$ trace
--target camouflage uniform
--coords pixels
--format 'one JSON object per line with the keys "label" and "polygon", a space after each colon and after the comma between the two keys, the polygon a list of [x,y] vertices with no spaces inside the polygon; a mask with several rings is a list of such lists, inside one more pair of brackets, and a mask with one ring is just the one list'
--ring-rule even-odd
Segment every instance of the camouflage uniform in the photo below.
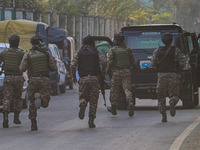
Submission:
{"label": "camouflage uniform", "polygon": [[[35,98],[34,94],[36,93],[40,93],[41,102],[41,106],[44,108],[48,107],[50,99],[50,89],[51,87],[49,78],[50,77],[41,75],[35,76],[31,76],[31,74],[28,74],[29,78],[28,93],[28,98],[30,102],[29,105],[29,119],[35,119],[37,116],[37,110],[35,107]],[[22,61],[20,65],[20,69],[23,73],[24,72],[28,69],[28,71],[29,73],[31,69],[30,58],[30,52],[25,54]],[[50,54],[49,52],[45,52],[48,53],[48,63],[47,61],[49,71],[55,71],[57,68],[56,62]],[[31,49],[37,50],[37,47],[32,46],[34,47]],[[44,50],[46,50],[46,48],[40,47]],[[39,64],[38,67],[40,67]]]}
{"label": "camouflage uniform", "polygon": [[[3,85],[3,96],[4,94],[3,103],[3,111],[6,112],[10,112],[11,110],[11,108],[14,109],[11,111],[19,113],[20,113],[22,108],[23,101],[21,97],[23,89],[24,78],[23,77],[18,68],[18,72],[13,71],[11,70],[7,71],[7,68],[3,68],[5,71],[5,77]],[[15,60],[14,59],[5,54],[9,51],[15,51],[19,54],[20,58],[20,62],[22,59],[24,54],[24,51],[20,49],[14,48],[9,48],[0,53],[0,63],[5,62],[5,59],[10,59],[11,62]],[[19,62],[15,62],[17,66],[18,65],[21,63]],[[13,107],[11,107],[10,108],[11,101],[13,105]],[[6,64],[3,64],[3,66],[6,66]],[[8,57],[10,58],[5,58]]]}
{"label": "camouflage uniform", "polygon": [[[168,72],[164,73],[158,73],[157,91],[158,99],[158,108],[160,113],[162,114],[166,112],[166,97],[169,97],[170,99],[170,104],[172,101],[175,105],[178,103],[179,99],[179,74],[174,72]],[[178,62],[178,63],[183,69],[186,65],[186,61],[180,49],[176,48],[175,51],[175,53],[174,62]],[[153,56],[151,62],[152,67],[154,67],[158,68],[159,63],[158,54],[158,50],[160,49],[156,49],[153,54]]]}
{"label": "camouflage uniform", "polygon": [[[120,92],[121,87],[122,87],[125,93],[126,97],[126,101],[128,102],[133,101],[133,99],[131,87],[131,73],[130,68],[123,68],[125,69],[116,68],[114,67],[115,51],[114,51],[116,47],[114,47],[109,50],[109,52],[107,62],[107,70],[112,72],[111,84],[110,95],[110,99],[111,105],[112,105],[116,106],[117,104],[118,99]],[[130,63],[132,66],[135,62],[134,61],[134,57],[130,49],[127,50],[130,51]]]}
{"label": "camouflage uniform", "polygon": [[[96,117],[96,113],[98,101],[99,95],[99,77],[97,76],[93,76],[87,75],[89,76],[81,77],[80,76],[79,83],[79,100],[80,104],[82,103],[86,103],[87,105],[88,101],[90,105],[89,108],[89,116],[93,116]],[[73,78],[76,78],[76,68],[79,64],[79,61],[78,52],[77,52],[74,57],[74,60],[72,61],[71,68],[73,76]],[[102,71],[105,72],[106,62],[106,60],[102,53],[99,51],[98,50],[99,60],[99,61],[102,67]],[[86,47],[87,49],[87,46]]]}

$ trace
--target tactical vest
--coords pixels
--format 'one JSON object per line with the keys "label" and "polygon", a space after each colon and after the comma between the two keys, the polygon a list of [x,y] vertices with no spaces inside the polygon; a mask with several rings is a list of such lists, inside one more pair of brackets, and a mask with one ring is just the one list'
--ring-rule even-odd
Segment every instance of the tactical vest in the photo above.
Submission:
{"label": "tactical vest", "polygon": [[7,75],[22,75],[22,74],[19,69],[20,64],[23,57],[23,54],[25,54],[21,51],[17,49],[9,48],[7,49],[6,50],[6,51],[3,57],[4,57],[4,61],[3,68],[6,76]]}
{"label": "tactical vest", "polygon": [[28,70],[28,75],[29,77],[33,76],[31,77],[43,76],[48,77],[49,75],[48,60],[48,56],[44,53],[37,50],[31,50],[29,53],[30,66],[31,66]]}
{"label": "tactical vest", "polygon": [[92,48],[94,49],[87,47],[89,48],[84,48],[80,49],[78,53],[79,63],[78,68],[78,72],[81,78],[82,77],[89,75],[94,76],[98,76],[99,74],[100,67],[99,65],[99,61],[98,52],[96,48]]}
{"label": "tactical vest", "polygon": [[116,46],[114,49],[114,68],[123,69],[129,69],[131,67],[130,58],[130,53],[127,48],[119,47],[121,46]]}
{"label": "tactical vest", "polygon": [[160,47],[158,50],[158,72],[164,72],[162,73],[173,72],[178,72],[178,64],[179,63],[175,62],[175,52],[176,48],[173,46],[170,47],[170,50],[166,56],[166,54],[168,47],[164,46],[165,47]]}

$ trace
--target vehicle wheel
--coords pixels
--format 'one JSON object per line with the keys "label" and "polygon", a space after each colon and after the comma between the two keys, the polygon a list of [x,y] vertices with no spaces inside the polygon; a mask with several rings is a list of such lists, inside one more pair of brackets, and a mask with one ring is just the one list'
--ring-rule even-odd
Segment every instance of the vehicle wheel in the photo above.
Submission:
{"label": "vehicle wheel", "polygon": [[58,95],[59,93],[59,87],[58,83],[54,83],[52,86],[52,94],[54,95]]}
{"label": "vehicle wheel", "polygon": [[198,106],[199,104],[199,100],[198,87],[196,87],[193,93],[194,93],[194,106]]}
{"label": "vehicle wheel", "polygon": [[66,91],[66,81],[63,85],[59,86],[59,88],[61,92],[61,93],[65,93]]}
{"label": "vehicle wheel", "polygon": [[117,109],[120,110],[127,110],[127,107],[128,105],[126,101],[126,97],[124,92],[122,88],[119,95],[119,98],[117,104]]}
{"label": "vehicle wheel", "polygon": [[23,100],[23,104],[22,109],[27,109],[27,105],[25,97]]}
{"label": "vehicle wheel", "polygon": [[25,109],[29,108],[28,107],[28,92],[26,90],[25,98],[23,100],[23,104],[22,108]]}
{"label": "vehicle wheel", "polygon": [[184,97],[183,99],[182,97],[182,101],[183,107],[187,109],[192,108],[195,106],[195,102],[194,101],[195,99],[194,88],[192,84],[190,84],[189,89],[188,88],[187,93]]}
{"label": "vehicle wheel", "polygon": [[69,83],[69,89],[73,89],[73,84],[71,80]]}

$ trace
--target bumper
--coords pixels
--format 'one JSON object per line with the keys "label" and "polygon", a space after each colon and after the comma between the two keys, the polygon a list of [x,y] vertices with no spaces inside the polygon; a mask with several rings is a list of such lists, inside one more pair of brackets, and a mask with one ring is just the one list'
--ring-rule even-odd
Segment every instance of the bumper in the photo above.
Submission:
{"label": "bumper", "polygon": [[150,84],[131,84],[134,96],[137,98],[142,99],[157,99],[157,97],[156,88],[157,84],[152,83]]}

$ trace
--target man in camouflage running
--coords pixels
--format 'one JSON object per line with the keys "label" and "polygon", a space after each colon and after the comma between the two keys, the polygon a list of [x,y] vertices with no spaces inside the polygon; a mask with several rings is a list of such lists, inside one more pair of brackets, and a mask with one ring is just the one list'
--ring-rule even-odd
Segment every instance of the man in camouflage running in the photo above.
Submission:
{"label": "man in camouflage running", "polygon": [[175,105],[178,103],[179,99],[179,75],[178,73],[180,68],[186,69],[188,69],[184,67],[186,66],[186,61],[182,53],[179,49],[174,46],[170,46],[173,40],[173,35],[170,33],[164,33],[162,36],[162,42],[165,44],[154,51],[153,56],[151,62],[152,67],[156,67],[158,71],[157,93],[158,97],[158,107],[159,111],[162,115],[162,122],[167,122],[166,105],[166,96],[170,98],[169,104],[170,102],[170,114],[173,118],[174,117],[176,113]]}

